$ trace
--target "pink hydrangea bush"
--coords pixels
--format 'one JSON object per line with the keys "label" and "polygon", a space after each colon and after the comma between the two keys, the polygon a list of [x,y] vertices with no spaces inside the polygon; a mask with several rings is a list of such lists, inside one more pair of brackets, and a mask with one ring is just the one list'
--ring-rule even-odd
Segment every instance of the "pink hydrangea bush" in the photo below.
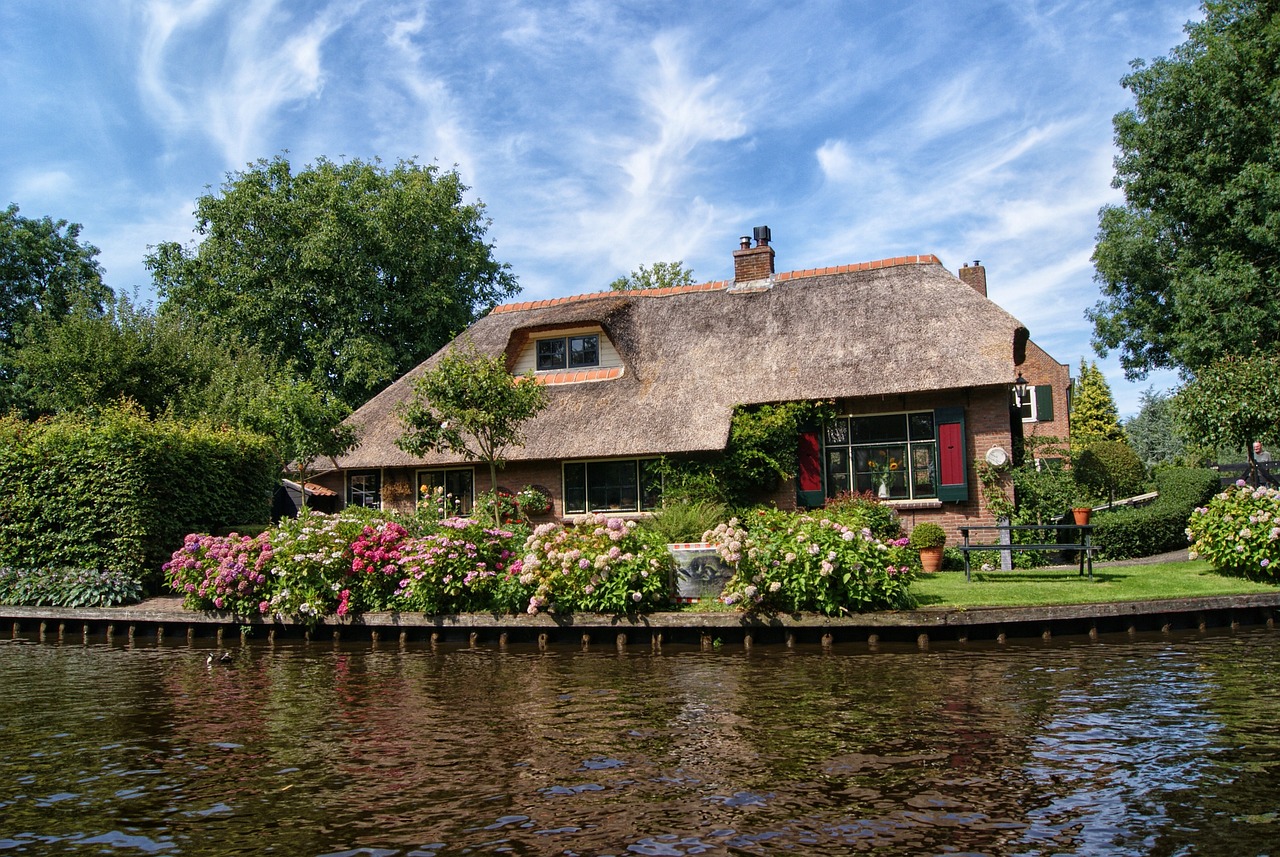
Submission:
{"label": "pink hydrangea bush", "polygon": [[347,510],[335,515],[328,515],[307,509],[296,518],[282,520],[272,532],[274,560],[268,571],[270,579],[269,594],[262,612],[303,621],[313,621],[325,615],[344,615],[356,608],[350,583],[354,557],[352,546],[370,520],[368,513],[358,510]]}
{"label": "pink hydrangea bush", "polygon": [[1238,575],[1257,580],[1272,581],[1280,580],[1280,491],[1265,487],[1254,488],[1242,480],[1213,497],[1206,506],[1193,509],[1186,532],[1191,543],[1190,557],[1206,559],[1220,572]]}
{"label": "pink hydrangea bush", "polygon": [[555,522],[539,525],[526,540],[520,575],[521,583],[533,589],[526,607],[526,613],[586,611],[617,614],[653,611],[667,602],[674,561],[664,545],[646,540],[634,522],[600,515],[578,517],[570,527]]}
{"label": "pink hydrangea bush", "polygon": [[368,523],[352,544],[351,579],[345,587],[347,594],[338,608],[338,615],[344,615],[348,612],[381,611],[390,608],[403,575],[401,565],[402,553],[409,532],[397,521],[381,520]]}
{"label": "pink hydrangea bush", "polygon": [[394,595],[397,608],[409,611],[437,614],[498,609],[496,597],[501,584],[520,574],[520,563],[513,551],[513,535],[510,531],[487,527],[470,519],[451,518],[441,521],[437,532],[408,540],[401,546],[400,579]]}
{"label": "pink hydrangea bush", "polygon": [[747,612],[818,612],[831,615],[910,607],[914,604],[909,588],[914,576],[912,557],[905,538],[885,540],[876,537],[868,527],[853,527],[825,513],[811,514],[761,509],[745,523],[735,518],[704,534],[704,540],[717,546],[720,557],[736,571],[725,587],[722,601]]}
{"label": "pink hydrangea bush", "polygon": [[184,608],[191,610],[223,610],[242,615],[266,613],[264,595],[269,586],[269,569],[273,559],[273,547],[268,532],[254,537],[232,533],[224,537],[196,534],[186,536],[182,547],[175,551],[162,569],[172,590],[182,595]]}

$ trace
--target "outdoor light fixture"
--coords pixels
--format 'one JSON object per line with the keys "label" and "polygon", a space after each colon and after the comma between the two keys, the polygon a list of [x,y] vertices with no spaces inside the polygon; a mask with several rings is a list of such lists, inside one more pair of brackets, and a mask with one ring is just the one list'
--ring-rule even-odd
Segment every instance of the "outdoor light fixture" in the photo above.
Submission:
{"label": "outdoor light fixture", "polygon": [[1013,386],[1013,390],[1017,406],[1021,407],[1027,394],[1029,385],[1019,370]]}

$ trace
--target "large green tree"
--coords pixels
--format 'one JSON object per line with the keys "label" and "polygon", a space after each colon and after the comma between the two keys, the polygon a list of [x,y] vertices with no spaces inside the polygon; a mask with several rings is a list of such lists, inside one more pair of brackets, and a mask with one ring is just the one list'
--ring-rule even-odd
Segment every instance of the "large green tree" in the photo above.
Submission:
{"label": "large green tree", "polygon": [[1126,204],[1102,209],[1094,261],[1104,297],[1088,314],[1095,327],[1094,345],[1103,356],[1117,348],[1127,378],[1142,378],[1151,369],[1174,368],[1190,376],[1222,354],[1244,355],[1273,346],[1280,334],[1280,6],[1273,0],[1206,0],[1203,20],[1187,24],[1187,41],[1148,65],[1138,61],[1121,83],[1133,93],[1136,105],[1113,118],[1117,147],[1115,186],[1123,190]]}
{"label": "large green tree", "polygon": [[47,217],[36,219],[20,216],[18,205],[10,204],[0,217],[0,409],[15,405],[12,359],[21,339],[31,339],[33,325],[47,327],[61,321],[76,311],[86,314],[100,314],[113,296],[102,280],[102,271],[96,259],[99,252],[93,245],[79,241],[81,225]]}
{"label": "large green tree", "polygon": [[[511,374],[502,355],[490,357],[481,353],[467,340],[453,347],[431,368],[413,382],[412,395],[400,408],[399,417],[405,432],[396,444],[411,454],[422,455],[432,451],[455,452],[489,465],[491,492],[497,492],[497,468],[503,463],[506,450],[521,443],[524,424],[548,406],[546,389],[535,381],[531,373],[518,377]],[[497,523],[498,503],[491,505]]]}
{"label": "large green tree", "polygon": [[1140,394],[1140,409],[1138,414],[1124,422],[1123,427],[1129,443],[1148,469],[1159,465],[1172,465],[1183,459],[1186,445],[1176,433],[1171,396],[1149,388]]}
{"label": "large green tree", "polygon": [[237,335],[350,406],[357,407],[387,383],[438,350],[477,317],[519,289],[507,266],[496,261],[485,238],[488,224],[482,203],[466,203],[459,173],[403,160],[385,169],[378,160],[336,163],[323,158],[296,172],[283,155],[229,174],[219,192],[202,195],[195,210],[199,243],[188,248],[172,242],[159,245],[145,260],[164,302],[160,311],[181,310],[229,336]]}
{"label": "large green tree", "polygon": [[610,289],[616,291],[663,288],[695,284],[692,270],[684,266],[683,261],[667,262],[659,261],[650,266],[642,265],[628,275],[618,277],[610,283]]}

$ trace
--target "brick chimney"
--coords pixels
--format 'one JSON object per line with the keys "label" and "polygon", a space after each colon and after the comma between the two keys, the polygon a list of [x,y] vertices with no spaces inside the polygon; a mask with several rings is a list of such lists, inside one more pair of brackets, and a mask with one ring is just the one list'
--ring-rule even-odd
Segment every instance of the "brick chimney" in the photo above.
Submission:
{"label": "brick chimney", "polygon": [[759,281],[769,279],[774,273],[774,250],[768,245],[771,238],[769,227],[761,226],[753,228],[754,248],[752,244],[752,237],[744,236],[740,239],[740,249],[734,252],[735,284]]}
{"label": "brick chimney", "polygon": [[985,268],[981,265],[979,260],[975,260],[971,266],[967,263],[963,265],[959,272],[959,279],[983,296],[987,296],[987,286]]}

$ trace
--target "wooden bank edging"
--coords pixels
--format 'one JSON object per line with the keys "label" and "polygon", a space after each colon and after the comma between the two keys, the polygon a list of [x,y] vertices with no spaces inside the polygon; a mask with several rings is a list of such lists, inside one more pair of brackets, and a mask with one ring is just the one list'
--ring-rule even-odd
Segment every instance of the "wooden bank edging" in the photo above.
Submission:
{"label": "wooden bank edging", "polygon": [[1252,626],[1273,628],[1280,610],[1280,593],[1015,608],[924,609],[828,617],[817,615],[746,616],[735,613],[660,613],[637,616],[576,615],[572,616],[464,614],[441,616],[406,613],[373,613],[351,618],[330,617],[311,626],[256,616],[182,610],[178,598],[161,598],[120,608],[63,608],[0,606],[0,628],[14,638],[105,640],[149,638],[155,641],[213,639],[220,645],[235,639],[288,639],[482,645],[535,644],[542,649],[550,645],[640,647],[660,648],[662,644],[699,646],[822,645],[909,642],[924,648],[931,643],[956,643],[1085,635],[1091,638],[1112,634]]}

